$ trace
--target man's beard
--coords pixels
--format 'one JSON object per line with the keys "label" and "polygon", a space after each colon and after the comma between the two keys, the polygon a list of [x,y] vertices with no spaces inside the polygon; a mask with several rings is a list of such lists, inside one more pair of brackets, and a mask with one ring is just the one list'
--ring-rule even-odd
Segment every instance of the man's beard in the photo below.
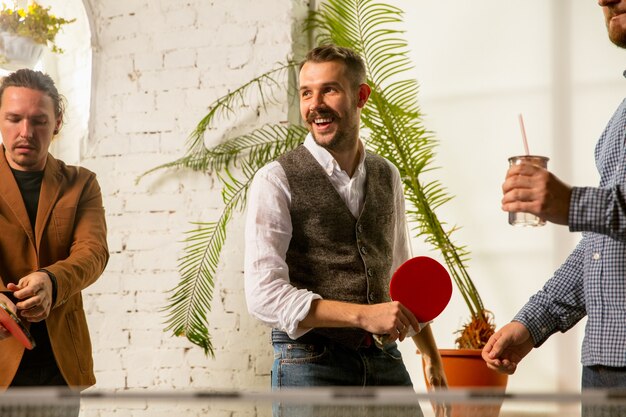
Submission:
{"label": "man's beard", "polygon": [[616,30],[612,31],[611,32],[610,27],[608,33],[610,41],[613,43],[617,46],[621,48],[626,48],[626,34],[625,32]]}
{"label": "man's beard", "polygon": [[607,10],[605,12],[606,25],[608,36],[611,42],[617,46],[621,48],[626,48],[626,31],[622,30],[620,25],[611,25],[612,18],[623,12],[619,11]]}
{"label": "man's beard", "polygon": [[358,135],[358,125],[355,127],[341,127],[341,122],[346,122],[337,113],[330,109],[311,111],[307,117],[307,122],[312,126],[316,118],[324,118],[331,117],[337,124],[338,128],[333,137],[328,142],[324,143],[317,138],[313,128],[310,130],[314,140],[320,146],[330,151],[339,152],[351,148],[355,139]]}

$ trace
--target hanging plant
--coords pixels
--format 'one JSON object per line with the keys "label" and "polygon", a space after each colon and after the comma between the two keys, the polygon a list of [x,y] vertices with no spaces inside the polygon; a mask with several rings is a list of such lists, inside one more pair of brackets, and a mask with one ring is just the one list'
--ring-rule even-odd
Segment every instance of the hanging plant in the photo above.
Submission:
{"label": "hanging plant", "polygon": [[[30,39],[34,43],[39,45],[48,46],[52,52],[61,53],[64,51],[56,45],[55,39],[62,27],[75,21],[76,19],[67,19],[56,16],[50,12],[50,7],[43,7],[36,2],[32,2],[25,8],[19,8],[15,7],[11,8],[4,6],[0,13],[0,31],[7,34]],[[4,48],[8,46],[5,43]]]}

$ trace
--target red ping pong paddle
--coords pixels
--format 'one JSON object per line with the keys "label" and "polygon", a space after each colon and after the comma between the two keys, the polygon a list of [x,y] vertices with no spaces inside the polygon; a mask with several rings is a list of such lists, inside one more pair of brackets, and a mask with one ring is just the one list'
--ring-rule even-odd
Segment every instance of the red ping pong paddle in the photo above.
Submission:
{"label": "red ping pong paddle", "polygon": [[427,256],[420,256],[409,259],[396,270],[391,279],[390,286],[390,295],[392,300],[400,302],[412,312],[420,323],[425,323],[434,319],[445,309],[452,295],[452,283],[448,271],[437,261]]}
{"label": "red ping pong paddle", "polygon": [[35,347],[35,342],[28,330],[21,321],[8,307],[5,303],[0,302],[0,323],[23,345],[28,349],[31,350]]}

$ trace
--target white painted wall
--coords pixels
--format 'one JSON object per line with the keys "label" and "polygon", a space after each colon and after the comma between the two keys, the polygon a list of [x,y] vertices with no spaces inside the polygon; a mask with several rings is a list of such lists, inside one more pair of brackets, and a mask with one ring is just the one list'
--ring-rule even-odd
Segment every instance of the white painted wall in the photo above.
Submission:
{"label": "white painted wall", "polygon": [[[156,174],[136,185],[133,180],[144,170],[182,155],[185,140],[212,100],[290,55],[306,9],[307,0],[212,1],[206,0],[85,0],[93,33],[93,86],[81,74],[85,107],[91,102],[88,138],[77,135],[74,145],[60,148],[59,155],[71,161],[74,157],[99,174],[107,212],[111,260],[103,277],[85,292],[85,302],[93,338],[98,390],[267,389],[271,356],[267,330],[248,317],[242,292],[242,218],[231,224],[211,318],[217,358],[208,360],[197,347],[162,332],[166,291],[178,282],[177,261],[188,222],[215,219],[221,209],[221,198],[212,178],[187,172]],[[593,2],[518,0],[503,4],[487,0],[459,0],[454,3],[396,1],[407,13],[407,29],[416,64],[415,75],[421,83],[420,100],[427,125],[440,141],[437,174],[456,198],[439,213],[446,220],[463,226],[456,239],[472,249],[471,273],[487,307],[495,313],[497,324],[503,326],[551,274],[579,238],[554,225],[530,230],[511,228],[499,208],[500,188],[509,156],[523,152],[516,114],[523,112],[532,152],[551,157],[550,167],[568,183],[591,186],[597,182],[592,153],[596,139],[622,97],[621,52],[607,41],[599,7]],[[533,352],[510,381],[510,391],[577,390],[581,325],[567,335],[556,335],[539,351]],[[200,415],[201,410],[155,404],[122,405],[85,408],[83,416],[136,415]],[[449,309],[433,324],[440,347],[452,347],[455,329],[468,317],[466,308],[456,293]],[[424,390],[420,367],[412,345],[402,344],[417,390]],[[211,416],[232,416],[233,406],[222,404],[203,408]],[[59,58],[59,74],[68,79],[68,66],[87,67]],[[238,415],[270,415],[266,406],[257,410],[239,409]],[[286,105],[272,111],[279,118],[288,118]],[[414,254],[427,253],[428,248],[415,241]],[[264,123],[254,117],[246,122],[250,127]],[[62,142],[75,140],[66,133]],[[88,41],[81,37],[77,49]]]}

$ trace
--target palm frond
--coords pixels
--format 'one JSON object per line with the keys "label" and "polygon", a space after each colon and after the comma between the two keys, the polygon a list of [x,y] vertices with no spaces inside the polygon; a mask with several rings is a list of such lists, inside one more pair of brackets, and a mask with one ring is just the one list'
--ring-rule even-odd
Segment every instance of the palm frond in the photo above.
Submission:
{"label": "palm frond", "polygon": [[172,331],[175,336],[184,336],[193,343],[203,348],[205,353],[214,356],[214,351],[208,328],[207,314],[210,310],[213,298],[214,280],[219,261],[222,248],[226,239],[226,227],[234,211],[240,210],[244,206],[246,194],[251,178],[244,181],[239,180],[227,170],[225,176],[220,176],[220,180],[225,186],[222,194],[226,205],[220,217],[216,222],[203,223],[196,223],[197,229],[187,232],[185,252],[179,262],[179,271],[181,279],[169,299],[169,303],[164,310],[167,314],[166,325],[166,331]]}
{"label": "palm frond", "polygon": [[[282,92],[287,94],[289,73],[294,71],[297,63],[290,61],[256,77],[232,91],[222,96],[210,105],[207,113],[199,122],[187,139],[185,155],[178,159],[155,167],[141,174],[134,182],[139,183],[143,177],[160,170],[167,169],[185,168],[210,173],[228,167],[231,162],[236,159],[240,152],[237,151],[236,146],[245,146],[243,138],[231,145],[232,137],[225,137],[218,146],[208,150],[204,143],[205,133],[219,121],[226,121],[235,116],[238,110],[248,105],[250,101],[255,100],[260,101],[260,105],[264,109],[270,104],[280,102],[276,95]],[[252,141],[259,140],[265,133],[271,136],[271,132],[265,132],[261,130],[255,135],[249,135],[248,140]]]}
{"label": "palm frond", "polygon": [[[191,342],[203,348],[206,354],[215,356],[209,332],[209,323],[207,317],[212,301],[217,268],[223,246],[226,239],[226,227],[234,212],[240,211],[245,207],[247,191],[255,174],[259,169],[285,152],[296,147],[302,142],[307,131],[301,126],[269,125],[248,134],[232,138],[225,143],[206,151],[217,153],[229,154],[231,158],[229,163],[223,163],[216,172],[219,181],[222,185],[222,198],[226,206],[217,222],[195,223],[198,227],[194,230],[187,232],[186,246],[179,262],[179,271],[181,278],[168,300],[169,304],[163,309],[166,313],[166,331],[172,331],[174,335],[187,337]],[[237,175],[232,172],[230,163],[236,161],[243,154],[247,155],[237,165]]]}
{"label": "palm frond", "polygon": [[143,173],[138,179],[160,169],[188,169],[205,173],[218,172],[238,165],[237,162],[241,159],[253,159],[259,161],[270,161],[301,142],[308,131],[303,126],[279,124],[269,124],[251,132],[237,136],[229,137],[223,142],[211,148],[203,148],[176,160],[163,164]]}
{"label": "palm frond", "polygon": [[188,155],[197,152],[202,152],[204,148],[204,134],[209,127],[213,126],[216,120],[226,120],[236,115],[237,110],[248,104],[249,100],[255,99],[260,100],[262,106],[264,107],[271,103],[276,103],[282,101],[283,97],[277,98],[277,93],[286,93],[286,89],[288,84],[287,79],[290,71],[296,67],[297,63],[290,61],[260,75],[225,95],[217,99],[209,108],[208,112],[200,121],[188,139]]}
{"label": "palm frond", "polygon": [[179,270],[181,278],[168,300],[168,305],[163,309],[167,314],[165,331],[172,331],[174,335],[187,337],[191,342],[203,348],[205,353],[214,356],[214,351],[208,330],[207,314],[210,309],[214,286],[213,276],[217,267],[219,259],[219,252],[226,238],[226,226],[231,214],[231,210],[224,210],[219,220],[215,222],[203,223],[196,223],[197,229],[187,232],[185,255],[180,259]]}

